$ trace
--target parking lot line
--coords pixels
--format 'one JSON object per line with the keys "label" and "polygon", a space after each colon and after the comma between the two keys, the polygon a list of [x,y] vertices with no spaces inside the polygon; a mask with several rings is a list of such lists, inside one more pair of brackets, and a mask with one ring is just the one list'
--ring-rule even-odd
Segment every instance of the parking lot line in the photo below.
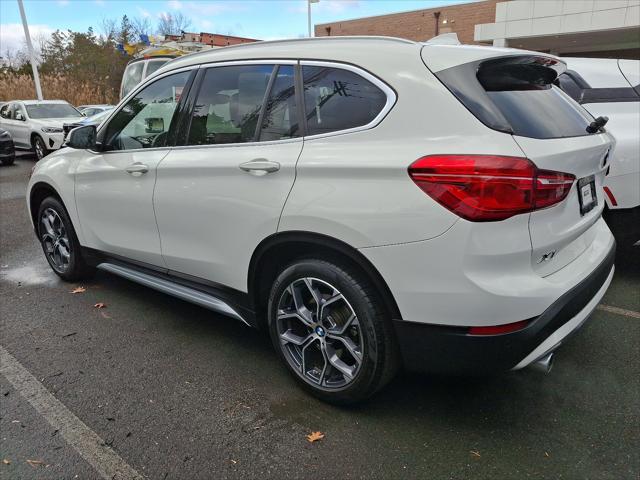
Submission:
{"label": "parking lot line", "polygon": [[63,437],[100,475],[103,479],[118,480],[142,479],[145,478],[124,461],[117,453],[107,446],[103,440],[48,391],[37,379],[8,352],[0,345],[0,371],[15,388],[53,428],[57,429]]}
{"label": "parking lot line", "polygon": [[629,317],[634,318],[640,319],[640,312],[638,312],[608,305],[601,304],[597,306],[598,310],[604,311]]}

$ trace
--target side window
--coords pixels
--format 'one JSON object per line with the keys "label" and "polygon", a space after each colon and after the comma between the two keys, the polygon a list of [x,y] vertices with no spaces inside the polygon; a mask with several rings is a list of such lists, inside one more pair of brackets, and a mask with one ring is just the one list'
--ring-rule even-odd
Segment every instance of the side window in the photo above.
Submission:
{"label": "side window", "polygon": [[283,65],[278,67],[277,74],[266,103],[260,134],[260,141],[278,140],[296,137],[300,135],[295,92],[295,82],[294,67],[290,65]]}
{"label": "side window", "polygon": [[307,135],[312,135],[332,132],[362,126],[371,122],[383,109],[387,100],[384,92],[378,87],[354,72],[337,68],[318,66],[302,66],[305,112],[307,120]]}
{"label": "side window", "polygon": [[187,71],[163,77],[141,90],[118,111],[108,124],[104,140],[110,150],[124,150],[162,147],[167,145],[168,134],[175,111],[185,85],[191,72]]}
{"label": "side window", "polygon": [[0,108],[0,117],[7,119],[11,119],[12,118],[11,113],[11,104],[7,104]]}
{"label": "side window", "polygon": [[150,61],[148,62],[146,71],[145,76],[148,77],[158,70],[161,67],[167,63],[167,60],[153,60],[155,61]]}
{"label": "side window", "polygon": [[205,73],[196,101],[188,137],[187,145],[201,145],[239,143],[251,142],[255,140],[256,130],[260,113],[271,75],[274,69],[274,65],[248,65],[242,66],[211,67]]}
{"label": "side window", "polygon": [[10,118],[17,120],[25,121],[26,119],[26,115],[24,109],[21,105],[17,104],[12,104],[11,107],[10,114]]}

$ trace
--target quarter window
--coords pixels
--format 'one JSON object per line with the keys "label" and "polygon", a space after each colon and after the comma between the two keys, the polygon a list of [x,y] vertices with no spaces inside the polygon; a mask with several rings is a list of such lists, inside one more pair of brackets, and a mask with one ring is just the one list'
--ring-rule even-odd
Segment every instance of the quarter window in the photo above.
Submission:
{"label": "quarter window", "polygon": [[108,125],[105,136],[105,142],[111,150],[124,150],[163,147],[167,145],[168,135],[175,111],[190,73],[187,71],[164,77],[147,86],[135,94],[115,115]]}
{"label": "quarter window", "polygon": [[296,137],[300,135],[295,90],[295,82],[294,67],[289,65],[283,65],[278,68],[278,72],[270,92],[269,97],[266,103],[260,134],[260,141],[270,141]]}
{"label": "quarter window", "polygon": [[188,145],[200,145],[223,144],[251,142],[255,140],[258,121],[271,75],[274,69],[274,65],[247,65],[209,68],[205,74],[196,100],[188,137]]}
{"label": "quarter window", "polygon": [[317,66],[302,66],[305,110],[307,121],[307,135],[321,134],[363,126],[368,124],[375,119],[385,106],[387,98],[384,92],[374,84],[355,73],[347,70],[329,67]]}

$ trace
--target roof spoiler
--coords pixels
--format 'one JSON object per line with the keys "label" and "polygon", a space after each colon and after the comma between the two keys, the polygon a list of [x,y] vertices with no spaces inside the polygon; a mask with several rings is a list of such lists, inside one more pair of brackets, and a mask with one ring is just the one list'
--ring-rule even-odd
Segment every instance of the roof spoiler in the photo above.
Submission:
{"label": "roof spoiler", "polygon": [[436,36],[424,42],[424,44],[431,45],[462,45],[458,38],[457,33],[445,33]]}

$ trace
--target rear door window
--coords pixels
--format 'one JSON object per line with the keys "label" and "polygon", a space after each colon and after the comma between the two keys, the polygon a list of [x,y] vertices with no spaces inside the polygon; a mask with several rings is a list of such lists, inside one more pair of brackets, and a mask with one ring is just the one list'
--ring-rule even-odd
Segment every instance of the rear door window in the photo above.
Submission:
{"label": "rear door window", "polygon": [[387,96],[380,88],[361,76],[351,71],[333,67],[304,65],[302,69],[304,92],[304,103],[307,125],[307,135],[322,134],[364,126],[374,121],[386,105]]}
{"label": "rear door window", "polygon": [[[246,65],[242,66],[226,66],[209,68],[204,75],[195,104],[188,136],[188,145],[203,145],[253,142],[256,138],[258,122],[271,76],[274,70],[274,65]],[[275,132],[270,133],[277,136]]]}

